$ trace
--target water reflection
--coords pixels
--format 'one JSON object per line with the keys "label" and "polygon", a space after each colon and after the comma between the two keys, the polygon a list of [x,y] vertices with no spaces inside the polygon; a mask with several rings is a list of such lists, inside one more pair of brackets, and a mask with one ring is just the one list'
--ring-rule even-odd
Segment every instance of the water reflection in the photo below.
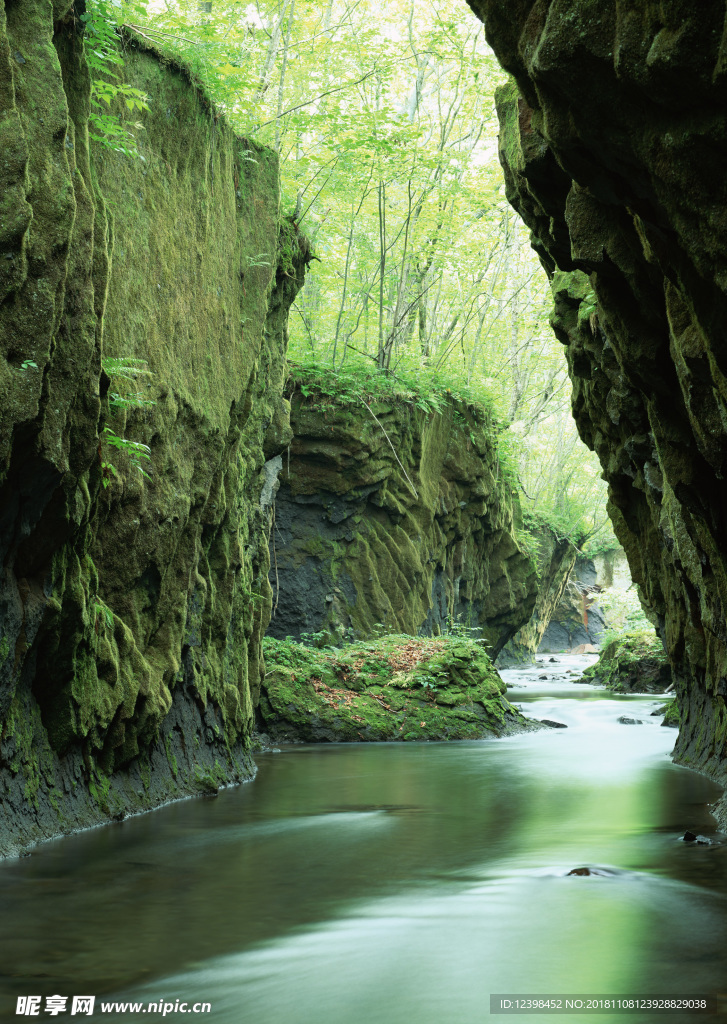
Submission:
{"label": "water reflection", "polygon": [[[676,841],[682,831],[711,832],[707,804],[720,793],[709,781],[669,763],[674,734],[650,717],[654,697],[619,697],[522,672],[512,680],[511,698],[529,714],[564,721],[569,728],[483,743],[306,747],[263,756],[255,784],[44,846],[27,859],[0,864],[0,972],[7,1020],[18,994],[92,993],[120,998],[210,1000],[215,1022],[378,1022],[475,1022],[488,1014],[490,991],[714,992],[727,976],[725,846],[694,848]],[[608,877],[566,877],[571,867],[602,865]],[[627,727],[617,722],[625,711],[645,724]],[[563,675],[562,662],[547,671]]]}

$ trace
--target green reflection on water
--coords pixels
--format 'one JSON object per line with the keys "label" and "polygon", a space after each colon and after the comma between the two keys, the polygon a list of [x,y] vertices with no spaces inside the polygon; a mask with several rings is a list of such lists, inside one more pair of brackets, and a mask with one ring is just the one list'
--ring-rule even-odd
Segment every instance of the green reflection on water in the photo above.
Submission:
{"label": "green reflection on water", "polygon": [[[673,738],[663,730],[614,727],[600,704],[597,715],[566,730],[490,743],[299,748],[261,758],[259,777],[252,785],[46,846],[30,858],[0,867],[0,956],[4,994],[144,992],[213,1000],[215,1022],[253,1019],[259,1024],[286,1021],[459,1021],[482,1020],[492,991],[644,992],[658,985],[714,986],[724,972],[724,848],[689,850],[675,840],[680,828],[708,828],[704,802],[717,792],[706,780],[668,765],[665,755]],[[602,865],[616,872],[608,877],[565,877],[571,867]],[[684,883],[703,884],[706,877],[716,892],[703,894]]]}

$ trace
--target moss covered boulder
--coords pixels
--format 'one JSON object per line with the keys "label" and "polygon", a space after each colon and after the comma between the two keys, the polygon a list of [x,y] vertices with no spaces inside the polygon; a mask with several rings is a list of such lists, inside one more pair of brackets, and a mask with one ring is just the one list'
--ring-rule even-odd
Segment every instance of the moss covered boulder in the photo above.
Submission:
{"label": "moss covered boulder", "polygon": [[267,670],[259,707],[259,728],[273,740],[286,742],[455,740],[499,736],[536,727],[504,698],[505,686],[480,643],[446,637],[424,639],[397,635],[335,648],[317,650],[294,641],[266,638],[264,645]]}
{"label": "moss covered boulder", "polygon": [[680,721],[679,710],[677,700],[675,698],[670,702],[659,709],[659,713],[663,713],[664,717],[662,722],[662,726],[675,728],[679,727]]}
{"label": "moss covered boulder", "polygon": [[661,641],[653,630],[635,630],[622,633],[607,643],[596,663],[584,672],[582,681],[604,686],[614,691],[626,693],[631,692],[663,693],[671,685],[672,675],[668,660]]}

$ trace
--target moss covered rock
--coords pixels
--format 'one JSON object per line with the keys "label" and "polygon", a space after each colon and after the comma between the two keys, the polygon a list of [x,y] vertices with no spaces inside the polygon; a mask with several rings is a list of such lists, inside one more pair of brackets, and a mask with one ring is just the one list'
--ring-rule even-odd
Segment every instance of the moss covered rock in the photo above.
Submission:
{"label": "moss covered rock", "polygon": [[678,728],[680,723],[678,704],[676,698],[659,710],[664,714],[662,726],[669,727]]}
{"label": "moss covered rock", "polygon": [[503,696],[506,688],[480,643],[446,637],[426,639],[397,635],[320,651],[291,640],[282,641],[267,637],[264,643],[267,670],[259,710],[260,728],[273,740],[287,742],[477,739],[488,736],[499,736],[537,726],[522,716]]}
{"label": "moss covered rock", "polygon": [[646,0],[636,5],[625,2],[514,3],[509,0],[468,0],[485,22],[488,41],[514,80],[500,95],[501,151],[509,198],[533,232],[533,243],[554,283],[556,333],[565,346],[573,389],[573,409],[581,436],[597,453],[609,484],[610,514],[644,604],[665,643],[673,669],[681,720],[675,758],[727,784],[727,536],[724,520],[727,455],[727,374],[723,326],[727,317],[727,200],[723,188],[727,148],[724,1],[689,6]]}
{"label": "moss covered rock", "polygon": [[617,692],[637,692],[662,693],[671,685],[672,679],[671,669],[661,641],[653,630],[625,631],[609,641],[603,649],[597,662],[585,670],[581,680],[603,686]]}
{"label": "moss covered rock", "polygon": [[[90,82],[78,22],[69,1],[20,0],[0,12],[0,237],[4,248],[0,278],[0,717],[0,852],[13,845],[149,806],[198,789],[200,773],[221,782],[249,778],[254,770],[247,748],[261,677],[260,639],[269,618],[268,551],[270,509],[280,456],[290,437],[283,391],[286,313],[304,273],[305,247],[291,224],[280,228],[277,156],[232,132],[187,72],[131,39],[125,45],[123,74],[152,98],[137,135],[142,161],[89,142]],[[148,373],[130,387],[137,399],[124,405],[112,396],[126,393],[109,359],[141,360]],[[124,448],[110,445],[108,427],[117,438],[148,446],[150,479],[143,479]]]}
{"label": "moss covered rock", "polygon": [[550,527],[541,527],[536,534],[538,587],[534,609],[529,620],[504,647],[498,658],[498,665],[503,667],[532,662],[553,616],[558,609],[567,587],[576,560],[577,550],[573,543],[566,538],[559,537]]}
{"label": "moss covered rock", "polygon": [[276,505],[271,554],[275,609],[269,632],[278,639],[327,629],[336,638],[370,636],[379,625],[393,632],[438,636],[454,621],[476,629],[488,644],[492,658],[531,615],[538,582],[533,561],[518,538],[520,513],[518,501],[497,457],[495,424],[488,411],[451,401],[432,412],[407,398],[375,401],[346,401],[332,396],[300,393],[293,378],[291,422],[295,436],[285,460]]}

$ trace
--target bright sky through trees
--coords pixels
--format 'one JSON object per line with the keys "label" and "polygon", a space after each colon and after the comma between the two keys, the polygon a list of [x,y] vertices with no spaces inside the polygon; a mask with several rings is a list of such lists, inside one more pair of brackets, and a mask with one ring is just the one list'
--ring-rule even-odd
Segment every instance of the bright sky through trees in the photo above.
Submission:
{"label": "bright sky through trees", "polygon": [[[518,459],[524,506],[575,535],[585,535],[605,519],[605,491],[596,459],[579,442],[569,415],[570,393],[563,354],[548,325],[551,302],[546,278],[528,243],[527,233],[507,204],[498,159],[494,90],[506,78],[485,42],[483,27],[461,0],[395,0],[387,5],[367,0],[262,0],[253,4],[221,0],[151,0],[145,8],[95,3],[120,13],[149,42],[190,64],[239,133],[280,152],[283,213],[311,239],[316,258],[290,317],[290,358],[333,368],[363,366],[421,378],[474,396],[490,394],[506,430],[500,440]],[[136,134],[143,154],[143,133]]]}

